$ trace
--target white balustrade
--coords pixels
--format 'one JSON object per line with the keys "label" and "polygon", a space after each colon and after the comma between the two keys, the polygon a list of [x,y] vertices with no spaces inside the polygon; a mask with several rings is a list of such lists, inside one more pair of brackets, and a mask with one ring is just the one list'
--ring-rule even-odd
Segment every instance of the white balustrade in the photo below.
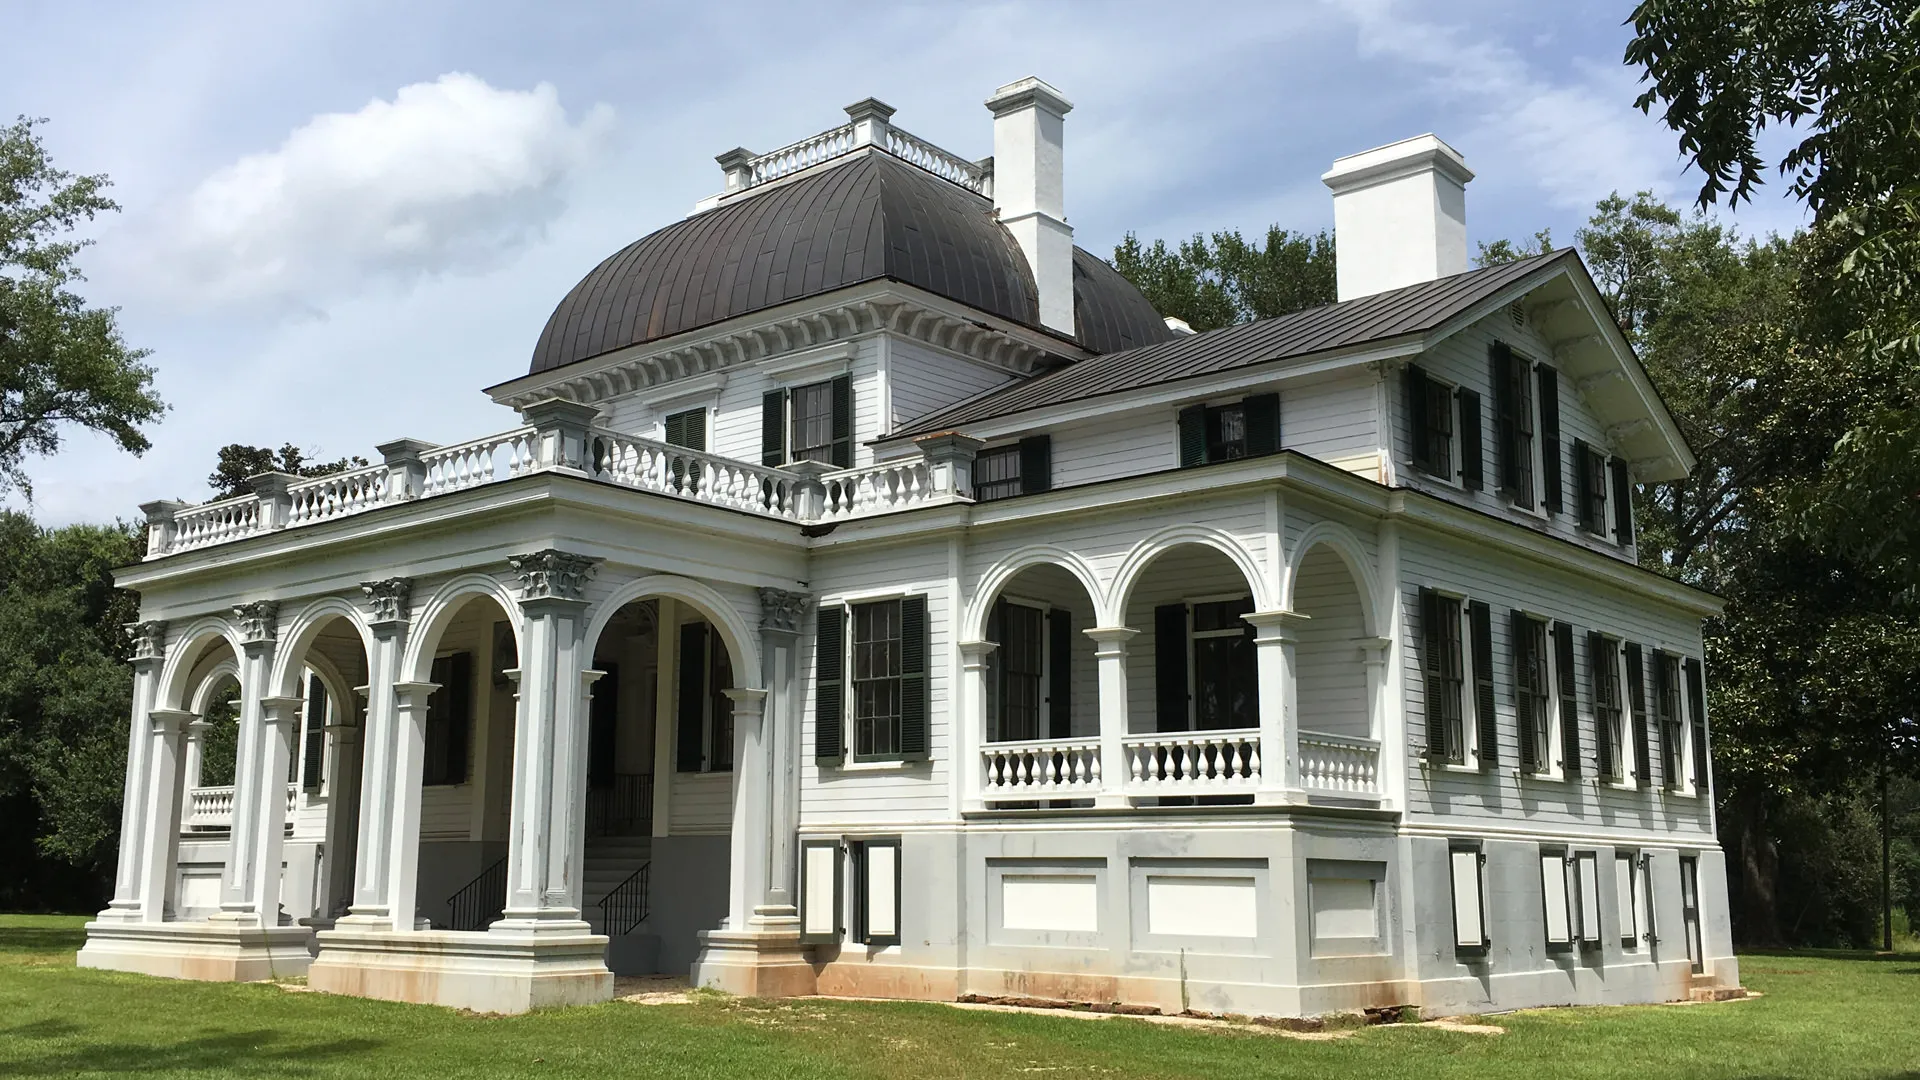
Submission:
{"label": "white balustrade", "polygon": [[423,452],[420,457],[425,473],[422,497],[441,495],[524,475],[535,469],[535,428],[524,427],[515,430],[451,446],[439,447]]}
{"label": "white balustrade", "polygon": [[[183,826],[184,831],[201,831],[230,829],[234,810],[235,788],[231,785],[190,788],[190,804]],[[296,808],[300,787],[298,783],[289,783],[286,790],[287,810],[290,815]]]}
{"label": "white balustrade", "polygon": [[355,514],[379,506],[384,500],[389,469],[385,464],[325,476],[289,484],[287,491],[290,502],[288,524],[294,526]]}
{"label": "white balustrade", "polygon": [[980,166],[897,128],[889,127],[886,148],[893,155],[928,172],[980,194],[991,197],[991,175]]}
{"label": "white balustrade", "polygon": [[224,543],[246,537],[258,531],[260,524],[260,506],[258,496],[250,494],[213,502],[182,510],[174,516],[172,540],[168,551],[179,552]]}
{"label": "white balustrade", "polygon": [[826,488],[822,515],[823,519],[831,520],[907,509],[937,501],[944,493],[937,491],[932,469],[924,459],[914,459],[827,474],[821,479]]}
{"label": "white balustrade", "polygon": [[1101,791],[1102,773],[1099,738],[1052,740],[986,744],[981,750],[982,796],[987,803],[1044,798],[1088,798]]}
{"label": "white balustrade", "polygon": [[1307,789],[1347,794],[1377,794],[1379,790],[1379,767],[1380,745],[1377,740],[1301,731],[1298,738],[1301,785]]}
{"label": "white balustrade", "polygon": [[1258,786],[1261,774],[1260,734],[1257,729],[1185,732],[1125,736],[1121,741],[1127,772],[1125,784],[1129,793],[1140,795],[1184,795],[1249,793]]}
{"label": "white balustrade", "polygon": [[846,124],[781,148],[749,159],[750,186],[766,183],[850,152],[855,146],[853,124]]}
{"label": "white balustrade", "polygon": [[679,446],[596,428],[588,435],[592,477],[628,487],[668,494],[725,507],[753,511],[797,521],[796,485],[799,478],[790,473]]}

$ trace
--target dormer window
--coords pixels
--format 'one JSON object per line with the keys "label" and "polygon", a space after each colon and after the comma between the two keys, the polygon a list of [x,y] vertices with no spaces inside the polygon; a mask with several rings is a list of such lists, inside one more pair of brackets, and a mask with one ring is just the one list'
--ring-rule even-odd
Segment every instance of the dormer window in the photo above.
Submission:
{"label": "dormer window", "polygon": [[1219,405],[1195,405],[1182,410],[1178,416],[1179,449],[1182,467],[1272,454],[1279,449],[1279,406],[1277,393],[1251,395],[1235,403]]}
{"label": "dormer window", "polygon": [[767,392],[763,397],[762,464],[775,468],[794,461],[820,461],[838,468],[850,468],[853,455],[853,412],[851,377],[843,375],[826,380]]}

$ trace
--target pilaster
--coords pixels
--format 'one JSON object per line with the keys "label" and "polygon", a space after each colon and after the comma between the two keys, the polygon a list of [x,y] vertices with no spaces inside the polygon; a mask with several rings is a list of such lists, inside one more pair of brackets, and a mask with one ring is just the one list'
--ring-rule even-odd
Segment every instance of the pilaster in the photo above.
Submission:
{"label": "pilaster", "polygon": [[148,777],[140,834],[124,842],[137,843],[143,853],[139,889],[142,922],[157,923],[165,919],[168,892],[175,864],[175,841],[180,831],[183,796],[179,766],[187,726],[197,718],[186,710],[150,710]]}
{"label": "pilaster", "polygon": [[1127,657],[1129,643],[1140,632],[1128,626],[1090,628],[1083,632],[1096,643],[1096,659],[1098,674],[1102,789],[1095,799],[1095,806],[1124,808],[1129,805],[1125,787],[1129,773],[1126,765],[1123,741],[1128,725]]}
{"label": "pilaster", "polygon": [[397,933],[427,928],[424,921],[416,918],[426,711],[429,698],[438,685],[430,682],[405,681],[392,684],[394,736],[392,812],[386,827],[390,834],[387,875],[391,925]]}
{"label": "pilaster", "polygon": [[[980,760],[980,750],[986,739],[986,673],[999,643],[985,640],[959,642],[961,658],[961,681],[956,718],[952,733],[955,746],[955,768],[960,771],[962,810],[984,809],[982,768]],[[1107,772],[1110,762],[1102,760],[1103,781],[1110,776],[1116,782],[1120,774]]]}
{"label": "pilaster", "polygon": [[768,842],[765,892],[754,909],[756,919],[798,917],[795,902],[797,887],[796,838],[797,834],[801,715],[804,707],[799,659],[800,635],[814,603],[811,594],[771,588],[760,588],[763,682],[768,694],[763,712],[768,769]]}

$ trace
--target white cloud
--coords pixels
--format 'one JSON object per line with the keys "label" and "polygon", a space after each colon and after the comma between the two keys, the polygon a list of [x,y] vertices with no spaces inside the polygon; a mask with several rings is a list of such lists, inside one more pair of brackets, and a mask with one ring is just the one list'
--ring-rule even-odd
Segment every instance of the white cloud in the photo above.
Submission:
{"label": "white cloud", "polygon": [[550,83],[525,91],[497,89],[471,74],[448,73],[435,80],[402,87],[391,101],[375,99],[356,112],[320,114],[296,129],[271,152],[247,155],[204,178],[183,201],[151,250],[153,267],[166,269],[158,284],[215,306],[261,301],[313,310],[380,280],[404,283],[432,274],[487,269],[537,236],[563,209],[563,182],[590,158],[612,123],[612,110],[599,104],[571,122]]}

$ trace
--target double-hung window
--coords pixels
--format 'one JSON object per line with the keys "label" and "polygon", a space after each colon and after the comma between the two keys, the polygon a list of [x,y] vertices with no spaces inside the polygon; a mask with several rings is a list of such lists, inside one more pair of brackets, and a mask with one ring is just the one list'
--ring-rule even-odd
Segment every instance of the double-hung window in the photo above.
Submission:
{"label": "double-hung window", "polygon": [[997,604],[990,618],[989,637],[999,644],[988,660],[993,693],[989,702],[989,741],[1024,741],[1041,739],[1046,679],[1045,611],[1026,604],[1008,602]]}
{"label": "double-hung window", "polygon": [[1464,672],[1461,634],[1462,616],[1460,599],[1430,589],[1421,589],[1422,627],[1422,662],[1427,734],[1427,754],[1430,760],[1448,764],[1465,764],[1467,751],[1464,715]]}
{"label": "double-hung window", "polygon": [[1531,363],[1504,343],[1496,342],[1491,348],[1491,377],[1495,398],[1495,411],[1498,452],[1498,488],[1518,507],[1531,510],[1536,507],[1535,439],[1534,376]]}
{"label": "double-hung window", "polygon": [[1624,781],[1626,772],[1627,750],[1625,738],[1619,643],[1595,630],[1588,634],[1588,654],[1596,727],[1596,748],[1599,772],[1603,778],[1616,782]]}
{"label": "double-hung window", "polygon": [[1654,665],[1655,703],[1660,741],[1663,778],[1667,787],[1673,790],[1683,790],[1687,787],[1684,766],[1685,750],[1679,656],[1656,650],[1653,654]]}
{"label": "double-hung window", "polygon": [[824,604],[818,614],[815,643],[815,755],[824,764],[839,764],[851,749],[854,760],[902,760],[924,758],[928,752],[928,625],[926,596],[911,596],[847,604]]}
{"label": "double-hung window", "polygon": [[1412,461],[1416,469],[1450,482],[1455,478],[1453,445],[1455,396],[1453,388],[1434,378],[1417,364],[1409,364],[1406,369],[1407,405],[1412,445]]}
{"label": "double-hung window", "polygon": [[1527,772],[1548,773],[1552,771],[1553,759],[1551,737],[1553,723],[1547,631],[1547,623],[1515,610],[1512,620],[1515,704],[1521,742],[1522,768]]}
{"label": "double-hung window", "polygon": [[1279,449],[1279,399],[1277,393],[1255,394],[1230,404],[1191,406],[1180,411],[1177,417],[1180,463],[1184,467],[1272,454]]}
{"label": "double-hung window", "polygon": [[1042,434],[1025,438],[1016,443],[980,451],[973,463],[973,494],[976,501],[983,502],[1051,490],[1051,449],[1049,435]]}
{"label": "double-hung window", "polygon": [[322,790],[325,770],[325,730],[329,720],[330,703],[326,685],[317,674],[309,672],[307,701],[303,716],[302,749],[296,760],[302,790],[316,794]]}
{"label": "double-hung window", "polygon": [[1604,536],[1607,531],[1608,475],[1606,457],[1582,440],[1575,440],[1573,454],[1575,489],[1575,512],[1580,528],[1595,535]]}
{"label": "double-hung window", "polygon": [[1250,598],[1193,603],[1192,659],[1194,730],[1223,730],[1257,726],[1257,669],[1251,626],[1241,617],[1254,609]]}
{"label": "double-hung window", "polygon": [[902,638],[900,601],[892,600],[858,605],[852,609],[852,677],[855,757],[871,759],[897,756],[900,739],[901,703],[901,650]]}
{"label": "double-hung window", "polygon": [[852,467],[853,401],[851,376],[841,375],[826,380],[767,392],[763,398],[762,439],[762,464],[775,468],[795,461],[818,461],[840,468]]}

